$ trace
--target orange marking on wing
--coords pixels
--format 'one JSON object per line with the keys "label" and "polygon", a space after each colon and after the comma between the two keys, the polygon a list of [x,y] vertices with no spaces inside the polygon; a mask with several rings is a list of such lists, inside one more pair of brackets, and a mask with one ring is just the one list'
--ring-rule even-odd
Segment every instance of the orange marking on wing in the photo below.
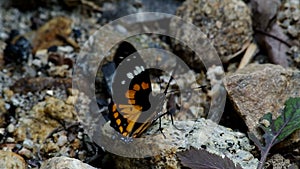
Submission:
{"label": "orange marking on wing", "polygon": [[143,133],[146,129],[148,129],[151,124],[152,124],[150,120],[149,122],[150,119],[147,120],[140,126],[132,133],[132,137],[134,137],[135,138],[140,136],[142,132]]}
{"label": "orange marking on wing", "polygon": [[136,101],[131,99],[129,99],[128,101],[129,105],[130,103],[131,105],[136,104]]}
{"label": "orange marking on wing", "polygon": [[139,109],[129,108],[124,108],[126,109],[122,109],[122,114],[123,112],[125,116],[126,114],[129,115],[136,114],[140,112],[140,110]]}
{"label": "orange marking on wing", "polygon": [[128,134],[128,132],[126,132],[122,133],[123,136],[127,136]]}
{"label": "orange marking on wing", "polygon": [[120,133],[124,132],[123,131],[123,127],[121,125],[119,128]]}
{"label": "orange marking on wing", "polygon": [[121,124],[121,120],[119,119],[117,119],[116,122],[118,126]]}
{"label": "orange marking on wing", "polygon": [[128,90],[125,95],[127,98],[132,99],[136,96],[135,95],[136,91],[132,90]]}
{"label": "orange marking on wing", "polygon": [[117,109],[117,105],[115,104],[113,104],[112,109],[112,110],[114,113]]}
{"label": "orange marking on wing", "polygon": [[127,131],[131,132],[134,126],[135,122],[131,121],[128,121],[128,126],[127,124],[126,131]]}
{"label": "orange marking on wing", "polygon": [[141,111],[142,110],[142,106],[136,105],[132,106],[134,107],[134,109]]}
{"label": "orange marking on wing", "polygon": [[119,104],[119,107],[120,109],[133,107],[133,105],[129,105]]}
{"label": "orange marking on wing", "polygon": [[140,89],[140,85],[136,84],[133,86],[133,88],[135,91],[139,91]]}
{"label": "orange marking on wing", "polygon": [[141,85],[143,90],[150,88],[149,87],[149,83],[144,82],[143,81]]}
{"label": "orange marking on wing", "polygon": [[119,114],[120,113],[116,112],[113,114],[114,118],[117,118]]}

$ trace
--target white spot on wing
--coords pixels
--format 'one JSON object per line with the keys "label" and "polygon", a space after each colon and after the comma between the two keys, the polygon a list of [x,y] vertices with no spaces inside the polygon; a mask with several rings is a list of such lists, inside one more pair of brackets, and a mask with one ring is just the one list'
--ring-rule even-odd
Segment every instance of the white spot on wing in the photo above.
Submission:
{"label": "white spot on wing", "polygon": [[124,80],[120,82],[122,83],[121,84],[123,85],[127,82]]}
{"label": "white spot on wing", "polygon": [[143,66],[140,66],[141,70],[144,71],[145,70]]}
{"label": "white spot on wing", "polygon": [[138,75],[140,73],[136,70],[134,70],[134,75]]}
{"label": "white spot on wing", "polygon": [[134,76],[133,75],[130,71],[128,74],[127,72],[127,76],[129,79],[133,79]]}
{"label": "white spot on wing", "polygon": [[140,67],[136,66],[135,68],[139,74],[140,72],[141,74],[142,70]]}

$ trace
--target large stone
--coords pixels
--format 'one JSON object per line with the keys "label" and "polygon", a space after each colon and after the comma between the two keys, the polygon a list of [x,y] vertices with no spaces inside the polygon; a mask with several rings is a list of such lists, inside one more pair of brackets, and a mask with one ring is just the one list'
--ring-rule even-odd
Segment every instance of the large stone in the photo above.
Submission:
{"label": "large stone", "polygon": [[[258,161],[250,152],[254,149],[254,146],[250,145],[249,140],[244,133],[235,132],[228,128],[226,128],[215,123],[210,120],[200,118],[196,121],[175,121],[173,126],[171,120],[163,119],[162,120],[163,135],[159,131],[159,123],[152,125],[143,136],[143,138],[135,139],[131,142],[124,143],[124,140],[116,138],[114,133],[114,129],[107,122],[102,129],[102,135],[98,129],[93,137],[95,142],[98,143],[102,142],[106,150],[119,155],[117,156],[113,156],[114,163],[116,168],[181,168],[181,164],[176,155],[176,153],[182,151],[190,149],[190,147],[200,148],[221,156],[226,156],[235,162],[239,164],[245,169],[251,169],[256,168]],[[146,156],[148,155],[153,157],[150,158],[138,158],[134,155],[140,155],[140,157]],[[127,158],[130,156],[134,156],[137,158]]]}
{"label": "large stone", "polygon": [[[253,30],[252,29],[251,12],[247,6],[243,1],[237,0],[192,0],[186,1],[177,9],[176,15],[180,17],[185,21],[193,24],[200,29],[212,44],[216,50],[222,61],[226,62],[237,55],[236,54],[245,49],[252,39]],[[170,25],[170,29],[176,33],[176,38],[182,40],[195,42],[198,48],[205,48],[203,41],[194,41],[198,38],[196,34],[191,34],[191,28],[179,24],[174,21],[173,20]],[[200,58],[196,57],[192,50],[185,46],[180,45],[179,41],[174,41],[173,47],[176,52],[190,66],[195,69],[200,69],[201,62]],[[198,49],[205,53],[204,59],[209,59],[209,54],[202,49]],[[202,55],[201,53],[197,55]]]}
{"label": "large stone", "polygon": [[76,159],[67,157],[54,157],[50,159],[49,159],[43,163],[40,169],[97,169]]}
{"label": "large stone", "polygon": [[[277,117],[280,115],[280,110],[282,110],[284,106],[284,102],[290,97],[300,97],[300,72],[286,69],[278,65],[268,64],[251,64],[246,67],[232,74],[228,75],[224,78],[224,84],[230,98],[235,106],[236,110],[239,112],[241,117],[244,118],[246,124],[251,132],[253,132],[258,136],[257,128],[259,123],[259,119],[265,114],[271,111],[275,119]],[[300,143],[299,135],[299,131],[295,132],[290,141],[292,141],[293,145]]]}
{"label": "large stone", "polygon": [[24,159],[19,155],[15,153],[8,151],[6,151],[0,150],[0,168],[3,169],[26,169],[26,164]]}

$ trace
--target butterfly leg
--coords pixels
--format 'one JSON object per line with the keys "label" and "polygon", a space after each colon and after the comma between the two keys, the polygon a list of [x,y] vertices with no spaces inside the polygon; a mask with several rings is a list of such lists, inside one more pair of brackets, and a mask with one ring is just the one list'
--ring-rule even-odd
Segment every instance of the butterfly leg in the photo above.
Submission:
{"label": "butterfly leg", "polygon": [[173,115],[170,111],[168,111],[162,114],[158,117],[159,119],[159,129],[158,130],[163,134],[164,138],[166,138],[165,134],[163,132],[162,123],[161,125],[162,121],[161,123],[161,118],[166,115],[170,115],[171,117],[171,122],[175,129],[182,131],[184,131],[184,129],[181,129],[179,128],[174,124]]}
{"label": "butterfly leg", "polygon": [[159,118],[159,129],[158,129],[164,137],[166,140],[166,137],[164,133],[163,132],[163,128],[161,126],[161,115]]}

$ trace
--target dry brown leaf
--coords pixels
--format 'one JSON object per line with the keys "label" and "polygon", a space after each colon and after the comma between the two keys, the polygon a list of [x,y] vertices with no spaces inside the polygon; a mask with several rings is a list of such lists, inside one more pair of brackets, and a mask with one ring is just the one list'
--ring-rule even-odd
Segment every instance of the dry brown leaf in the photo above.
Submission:
{"label": "dry brown leaf", "polygon": [[239,65],[238,69],[244,68],[247,64],[249,64],[251,60],[257,51],[257,47],[258,48],[256,44],[255,43],[251,43],[248,47]]}
{"label": "dry brown leaf", "polygon": [[[279,40],[269,36],[263,35],[264,36],[263,41],[264,39],[264,44],[266,48],[268,55],[270,59],[273,63],[278,64],[284,67],[288,67],[288,60],[287,51],[289,50],[289,46],[286,44],[280,41]],[[276,24],[274,24],[271,29],[268,33],[276,37],[285,41],[288,41],[288,39],[287,35],[284,34],[282,28],[280,27]]]}
{"label": "dry brown leaf", "polygon": [[253,15],[253,21],[254,29],[256,34],[255,37],[262,51],[266,51],[267,54],[272,63],[280,65],[284,67],[288,67],[288,59],[287,52],[289,49],[289,39],[283,32],[282,28],[277,25],[276,21],[276,15],[279,7],[281,3],[280,0],[251,0],[251,7]]}
{"label": "dry brown leaf", "polygon": [[253,24],[256,29],[265,30],[269,27],[268,26],[272,24],[271,21],[273,21],[276,15],[278,9],[280,5],[280,0],[251,0],[251,6],[253,17]]}
{"label": "dry brown leaf", "polygon": [[72,45],[75,49],[79,49],[79,45],[74,41],[68,38],[72,31],[71,25],[72,21],[70,18],[61,16],[52,19],[45,24],[37,30],[35,37],[33,41],[33,53],[34,53],[39,50],[46,49],[47,49],[52,46],[60,46],[66,44]]}

